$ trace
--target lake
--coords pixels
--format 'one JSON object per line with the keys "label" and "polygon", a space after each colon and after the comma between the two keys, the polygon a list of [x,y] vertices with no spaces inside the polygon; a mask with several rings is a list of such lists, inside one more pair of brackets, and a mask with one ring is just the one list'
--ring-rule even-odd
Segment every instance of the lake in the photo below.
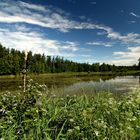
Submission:
{"label": "lake", "polygon": [[[126,93],[133,88],[138,87],[140,86],[140,76],[123,76],[103,75],[61,75],[57,74],[55,75],[46,75],[32,76],[28,77],[29,80],[31,77],[34,81],[40,84],[45,84],[47,85],[49,90],[52,90],[55,94],[56,90],[58,95],[59,93],[69,94],[79,94],[83,93],[90,94],[102,91],[107,91],[115,93]],[[22,78],[0,78],[0,91],[13,90],[11,91],[17,90],[21,90],[21,87],[23,84]]]}
{"label": "lake", "polygon": [[[65,87],[61,90],[65,93],[63,94],[69,94],[67,95],[74,94],[78,94],[76,93],[80,94],[84,93],[85,94],[89,94],[98,93],[104,91],[113,93],[118,94],[127,93],[131,90],[135,88],[136,88],[140,87],[140,81],[139,76],[119,76],[112,79],[106,80],[104,80],[100,79],[99,81],[88,81],[75,83],[70,86]],[[61,91],[60,93],[62,93]]]}

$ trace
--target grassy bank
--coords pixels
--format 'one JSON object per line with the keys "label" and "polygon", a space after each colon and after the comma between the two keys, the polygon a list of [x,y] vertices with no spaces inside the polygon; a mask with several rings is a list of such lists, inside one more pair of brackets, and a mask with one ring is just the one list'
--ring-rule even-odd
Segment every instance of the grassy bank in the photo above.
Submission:
{"label": "grassy bank", "polygon": [[[51,73],[37,74],[32,73],[34,74],[32,74],[28,73],[28,76],[32,78],[36,77],[37,76],[44,77],[42,76],[48,77],[48,78],[53,76],[58,77],[66,77],[77,76],[81,76],[92,75],[90,76],[95,75],[136,75],[140,74],[140,71],[128,71],[124,72],[70,72],[56,73]],[[13,75],[1,75],[0,78],[20,78],[22,77],[22,73],[21,75],[15,75],[17,76]]]}
{"label": "grassy bank", "polygon": [[29,140],[33,139],[38,140],[52,140],[57,139],[66,140],[78,140],[85,139],[83,140],[102,139],[100,140],[107,139],[140,139],[140,92],[138,89],[134,91],[126,96],[119,98],[114,97],[111,93],[101,93],[88,97],[86,95],[78,96],[70,96],[56,97],[50,93],[45,85],[33,84],[29,83],[26,93],[19,92],[17,93],[4,92],[0,98],[0,138],[5,140],[13,140],[20,139]]}

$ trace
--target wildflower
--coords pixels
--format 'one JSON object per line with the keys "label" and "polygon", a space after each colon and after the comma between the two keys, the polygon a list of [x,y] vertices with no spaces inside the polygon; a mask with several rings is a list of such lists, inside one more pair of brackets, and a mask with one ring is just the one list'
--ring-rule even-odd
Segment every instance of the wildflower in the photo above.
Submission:
{"label": "wildflower", "polygon": [[17,104],[17,103],[15,103],[14,105],[16,108]]}
{"label": "wildflower", "polygon": [[29,83],[33,82],[33,79],[29,79]]}
{"label": "wildflower", "polygon": [[82,113],[85,118],[87,115],[87,111],[85,110],[84,109]]}
{"label": "wildflower", "polygon": [[129,130],[133,130],[133,128],[129,126],[126,128]]}
{"label": "wildflower", "polygon": [[74,128],[79,131],[80,129],[80,127],[79,126],[75,126]]}
{"label": "wildflower", "polygon": [[94,131],[96,136],[100,135],[98,134],[100,133],[96,130]]}
{"label": "wildflower", "polygon": [[53,97],[56,97],[56,94],[53,94]]}
{"label": "wildflower", "polygon": [[70,122],[74,122],[74,120],[72,119],[70,119]]}
{"label": "wildflower", "polygon": [[6,110],[2,108],[1,110],[0,108],[0,111],[3,115],[6,111]]}
{"label": "wildflower", "polygon": [[46,113],[47,113],[47,110],[42,108],[41,110]]}
{"label": "wildflower", "polygon": [[73,129],[68,129],[68,133],[72,133],[73,131]]}
{"label": "wildflower", "polygon": [[102,127],[107,128],[107,125],[106,124]]}

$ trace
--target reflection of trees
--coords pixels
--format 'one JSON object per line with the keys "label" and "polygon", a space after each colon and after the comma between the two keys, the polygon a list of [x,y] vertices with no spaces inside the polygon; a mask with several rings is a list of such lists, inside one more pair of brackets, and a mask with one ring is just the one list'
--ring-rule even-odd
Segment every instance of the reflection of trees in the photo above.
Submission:
{"label": "reflection of trees", "polygon": [[[139,82],[140,85],[140,77],[139,75],[138,78],[139,79],[138,83]],[[137,77],[137,76],[134,76],[132,77],[136,79]]]}
{"label": "reflection of trees", "polygon": [[140,57],[138,60],[138,69],[140,69]]}
{"label": "reflection of trees", "polygon": [[22,85],[22,81],[16,80],[11,80],[7,79],[9,80],[0,80],[0,86],[1,84],[0,89],[0,91],[4,91],[8,90],[9,91],[17,90],[20,88],[18,87]]}
{"label": "reflection of trees", "polygon": [[116,75],[112,75],[106,76],[104,75],[99,78],[104,81],[114,79],[116,78]]}
{"label": "reflection of trees", "polygon": [[80,77],[79,75],[78,79],[79,78],[83,81],[89,81],[100,82],[100,80],[104,81],[114,79],[116,78],[116,75],[87,75]]}
{"label": "reflection of trees", "polygon": [[136,78],[138,76],[135,75],[132,77]]}

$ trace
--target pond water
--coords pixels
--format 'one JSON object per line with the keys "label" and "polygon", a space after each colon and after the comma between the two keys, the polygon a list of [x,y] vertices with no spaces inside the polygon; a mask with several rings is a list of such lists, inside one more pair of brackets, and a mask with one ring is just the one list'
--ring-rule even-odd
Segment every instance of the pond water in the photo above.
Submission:
{"label": "pond water", "polygon": [[67,95],[72,94],[90,94],[97,93],[105,91],[105,92],[109,92],[117,94],[128,93],[130,90],[140,87],[140,77],[138,76],[120,76],[113,78],[114,79],[104,80],[100,79],[99,81],[91,81],[93,80],[88,81],[75,83],[69,86],[63,88],[63,90],[61,87],[61,92],[59,93],[69,94]]}
{"label": "pond water", "polygon": [[[79,75],[75,76],[52,76],[48,77],[42,76],[37,76],[33,78],[34,81],[39,83],[40,84],[46,84],[51,91],[53,89],[54,92],[68,94],[78,94],[85,93],[89,94],[96,93],[102,91],[106,91],[116,93],[125,93],[129,92],[132,88],[139,87],[140,85],[140,76],[122,76],[96,75],[86,75],[82,76]],[[19,86],[23,86],[23,82],[21,78],[0,78],[0,91],[13,90],[19,90]]]}

